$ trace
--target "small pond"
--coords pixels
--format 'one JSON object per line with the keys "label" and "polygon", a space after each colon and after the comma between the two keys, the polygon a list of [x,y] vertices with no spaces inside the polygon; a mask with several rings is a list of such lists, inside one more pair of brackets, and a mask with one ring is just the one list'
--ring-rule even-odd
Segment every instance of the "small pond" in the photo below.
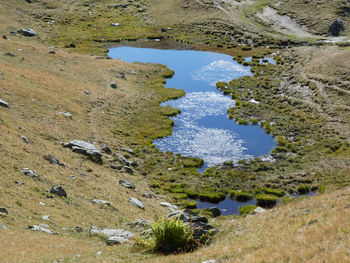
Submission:
{"label": "small pond", "polygon": [[128,62],[154,63],[163,64],[175,71],[175,75],[167,81],[166,86],[186,90],[186,96],[179,99],[167,101],[161,105],[168,105],[181,110],[181,114],[173,118],[175,125],[172,135],[167,137],[155,140],[154,144],[159,150],[178,153],[184,156],[199,157],[204,160],[204,168],[219,164],[230,160],[235,161],[268,154],[275,146],[275,139],[270,135],[266,134],[260,126],[246,125],[239,125],[234,121],[228,118],[227,109],[234,106],[234,102],[230,96],[226,96],[215,88],[216,83],[220,81],[227,82],[235,78],[251,75],[250,68],[241,65],[233,60],[231,56],[219,53],[189,50],[174,50],[121,46],[110,49],[109,56],[115,59],[121,59]]}

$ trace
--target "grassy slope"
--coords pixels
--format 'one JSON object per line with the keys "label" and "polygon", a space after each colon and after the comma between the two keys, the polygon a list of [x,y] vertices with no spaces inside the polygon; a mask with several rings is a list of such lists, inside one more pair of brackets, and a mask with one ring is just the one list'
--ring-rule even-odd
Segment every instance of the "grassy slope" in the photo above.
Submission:
{"label": "grassy slope", "polygon": [[[79,1],[68,2],[42,1],[31,5],[8,0],[5,5],[0,6],[0,28],[2,33],[9,36],[11,40],[0,40],[1,53],[0,98],[10,102],[10,109],[0,108],[1,153],[0,164],[0,205],[8,208],[9,216],[0,219],[0,223],[9,227],[10,231],[0,230],[0,258],[7,262],[51,262],[55,260],[89,262],[136,262],[199,262],[206,259],[215,258],[223,262],[235,261],[256,262],[307,261],[317,261],[321,258],[329,262],[345,262],[349,228],[341,223],[348,221],[347,209],[343,209],[343,203],[347,203],[348,189],[280,207],[266,214],[248,219],[241,219],[231,223],[229,218],[216,220],[223,230],[210,246],[191,254],[167,257],[147,255],[134,251],[131,244],[115,247],[106,247],[100,238],[89,237],[87,233],[77,234],[70,231],[72,227],[81,226],[86,230],[92,225],[129,229],[126,223],[136,218],[153,219],[155,214],[165,213],[157,203],[166,198],[158,189],[155,199],[147,200],[141,196],[144,191],[152,191],[141,174],[151,172],[160,175],[165,182],[177,180],[179,173],[184,177],[191,175],[191,171],[185,172],[179,168],[183,164],[174,160],[172,155],[163,155],[151,150],[129,157],[141,163],[134,177],[109,169],[109,156],[104,156],[105,165],[99,166],[61,146],[59,142],[74,139],[90,140],[100,146],[106,143],[114,149],[125,145],[137,150],[151,142],[143,137],[155,137],[167,134],[171,124],[158,105],[158,101],[183,94],[174,90],[164,90],[160,75],[167,70],[158,66],[136,64],[132,65],[118,61],[103,60],[59,50],[55,56],[47,54],[48,49],[39,42],[61,47],[72,42],[77,44],[77,51],[101,53],[100,44],[89,41],[104,36],[108,39],[117,39],[145,36],[159,32],[160,25],[146,25],[136,18],[142,15],[135,12],[133,19],[121,14],[117,21],[130,22],[126,28],[116,29],[108,27],[103,31],[105,25],[115,21],[115,17],[93,16],[92,24],[93,30],[86,29],[85,24],[89,17],[81,18],[90,10]],[[317,50],[301,48],[295,51],[299,56],[298,61],[304,62],[309,57],[308,64],[296,66],[295,76],[303,75],[324,82],[332,81],[339,86],[338,78],[328,78],[339,73],[344,81],[340,95],[327,87],[326,93],[329,104],[322,103],[326,112],[331,110],[328,106],[335,103],[347,105],[346,92],[348,85],[346,52],[339,49],[323,49]],[[329,123],[331,129],[336,126],[343,138],[348,139],[348,111],[344,110],[331,112],[338,121]],[[40,40],[8,35],[9,30],[33,26],[40,34]],[[27,229],[28,225],[46,223],[61,234],[53,236],[42,233],[34,233]],[[327,171],[337,184],[338,170],[346,179],[349,173],[340,161],[340,170],[333,169],[334,164],[325,162],[319,169]],[[62,184],[68,193],[69,199],[48,198],[47,189],[56,184]],[[90,202],[93,196],[113,202],[118,210],[93,206]],[[26,166],[39,172],[44,180],[38,182],[24,176],[21,171]],[[137,192],[126,190],[118,185],[118,180],[126,177],[137,184]],[[146,204],[146,210],[142,211],[129,205],[126,200],[132,196],[140,199]],[[53,153],[67,168],[50,165],[43,157]],[[92,12],[113,12],[104,8],[110,1],[95,1]],[[48,15],[61,22],[51,27],[40,19]],[[73,112],[72,120],[57,114],[61,111]],[[120,70],[126,71],[126,81],[116,78]],[[116,81],[120,88],[112,91],[109,86],[110,81]],[[22,134],[34,143],[28,146],[21,141]],[[165,172],[169,164],[177,167],[178,172]],[[76,167],[82,170],[89,176],[83,178],[76,172]],[[340,159],[348,158],[348,152],[337,152]],[[51,214],[50,222],[42,221],[41,216]],[[24,181],[24,186],[15,185],[14,180]],[[312,248],[307,245],[316,239],[318,243]],[[17,57],[3,56],[7,52],[15,53]],[[339,65],[339,69],[327,66],[327,63]],[[202,7],[195,12],[213,11]],[[103,250],[102,256],[96,257],[95,252]],[[178,21],[163,22],[168,26]],[[209,24],[208,28],[215,29],[215,24]],[[78,179],[72,180],[68,175],[74,175]],[[343,177],[339,182],[340,187],[345,181]],[[38,202],[45,202],[47,206],[41,206]]]}

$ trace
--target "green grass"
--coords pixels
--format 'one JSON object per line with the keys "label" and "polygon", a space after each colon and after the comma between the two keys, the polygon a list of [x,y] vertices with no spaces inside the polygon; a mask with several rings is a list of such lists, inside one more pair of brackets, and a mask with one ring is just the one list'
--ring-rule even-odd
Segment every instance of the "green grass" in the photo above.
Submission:
{"label": "green grass", "polygon": [[240,215],[244,217],[252,213],[258,206],[254,205],[245,205],[247,206],[243,206],[239,208],[240,214]]}
{"label": "green grass", "polygon": [[263,207],[272,207],[276,205],[277,203],[278,197],[274,196],[276,195],[264,194],[258,194],[257,196],[256,194],[257,205]]}

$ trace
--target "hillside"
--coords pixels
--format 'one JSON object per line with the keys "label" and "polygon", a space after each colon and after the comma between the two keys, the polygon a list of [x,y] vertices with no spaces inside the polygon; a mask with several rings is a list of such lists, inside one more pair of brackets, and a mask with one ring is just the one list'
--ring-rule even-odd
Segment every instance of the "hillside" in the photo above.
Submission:
{"label": "hillside", "polygon": [[[109,0],[90,1],[6,0],[0,7],[0,98],[3,102],[0,109],[0,262],[199,262],[214,259],[218,262],[349,262],[349,213],[348,209],[350,174],[350,50],[347,43],[350,36],[349,1],[332,1],[182,1],[120,1],[120,6]],[[278,137],[278,147],[272,152],[277,162],[267,163],[255,160],[236,166],[229,164],[214,167],[201,174],[196,172],[201,160],[159,152],[152,144],[153,139],[170,135],[174,124],[169,117],[179,113],[175,108],[159,106],[160,102],[185,95],[181,89],[164,89],[164,83],[174,72],[162,65],[123,62],[106,58],[107,44],[138,39],[169,39],[176,48],[182,42],[192,49],[216,51],[232,55],[237,61],[243,56],[274,55],[278,65],[266,67],[251,63],[256,75],[226,84],[224,92],[234,93],[242,104],[227,111],[232,119],[249,123],[253,117],[264,123],[265,130]],[[109,247],[104,236],[90,233],[91,227],[121,229],[132,232],[138,239],[145,227],[135,226],[134,219],[154,220],[170,212],[159,203],[166,201],[187,207],[187,194],[202,195],[216,193],[228,194],[232,190],[258,194],[270,188],[289,194],[298,192],[301,186],[318,193],[314,197],[285,198],[282,203],[262,214],[209,218],[209,223],[220,230],[213,240],[194,252],[168,256],[146,253],[135,247],[133,241]],[[74,139],[91,143],[103,155],[89,158],[67,144]],[[327,27],[337,16],[343,20],[345,29],[338,38],[329,36]],[[17,33],[18,29],[30,27],[37,32],[39,36],[27,37]],[[252,95],[262,103],[253,108],[245,103]],[[62,186],[68,197],[61,197],[49,190]],[[29,227],[41,226],[57,234],[34,231]],[[142,202],[144,209],[132,204],[130,197]]]}

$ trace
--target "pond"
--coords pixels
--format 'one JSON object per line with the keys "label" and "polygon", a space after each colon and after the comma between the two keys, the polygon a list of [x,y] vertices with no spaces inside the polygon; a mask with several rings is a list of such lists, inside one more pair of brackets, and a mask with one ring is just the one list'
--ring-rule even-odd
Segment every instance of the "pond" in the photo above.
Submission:
{"label": "pond", "polygon": [[204,169],[227,161],[236,161],[269,154],[272,149],[276,146],[274,138],[266,133],[260,126],[246,125],[239,125],[234,121],[228,118],[227,109],[234,106],[234,102],[230,96],[226,96],[216,88],[216,83],[220,81],[228,82],[233,79],[251,75],[250,68],[241,65],[233,60],[231,56],[219,53],[190,50],[173,50],[124,46],[109,49],[109,56],[115,59],[121,59],[127,62],[138,62],[163,64],[175,71],[175,75],[167,81],[166,86],[186,90],[186,95],[182,98],[165,102],[161,105],[168,105],[181,110],[180,114],[173,118],[175,125],[172,135],[154,141],[155,146],[161,151],[173,152],[190,157],[198,157],[204,160]]}

